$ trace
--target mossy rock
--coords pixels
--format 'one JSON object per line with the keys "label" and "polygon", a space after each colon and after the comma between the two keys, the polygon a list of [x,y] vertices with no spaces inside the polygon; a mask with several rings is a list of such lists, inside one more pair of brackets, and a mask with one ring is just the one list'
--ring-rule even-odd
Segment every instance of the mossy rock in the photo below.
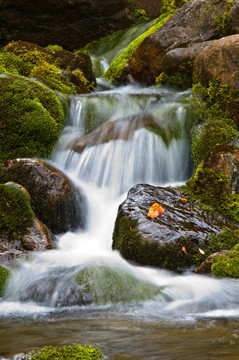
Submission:
{"label": "mossy rock", "polygon": [[43,83],[52,89],[67,94],[88,93],[94,89],[96,84],[95,77],[92,70],[92,66],[90,58],[87,54],[75,54],[55,46],[45,48],[28,42],[18,41],[13,41],[3,48],[0,54],[0,69],[2,73],[25,76],[30,78],[34,77],[39,81]]}
{"label": "mossy rock", "polygon": [[29,227],[33,225],[35,215],[34,214],[31,208],[28,196],[20,189],[16,188],[12,186],[0,184],[0,232],[5,232],[9,233],[18,232],[22,234],[26,233]]}
{"label": "mossy rock", "polygon": [[0,297],[3,296],[5,288],[6,285],[10,275],[11,274],[9,270],[6,268],[0,265]]}
{"label": "mossy rock", "polygon": [[213,276],[218,277],[222,277],[239,278],[239,251],[233,250],[235,251],[229,251],[226,255],[222,255],[218,256],[212,258],[212,265],[211,269]]}
{"label": "mossy rock", "polygon": [[55,359],[60,360],[77,360],[75,359],[82,360],[99,360],[103,359],[103,355],[100,349],[94,347],[90,345],[84,345],[84,346],[73,344],[74,345],[60,347],[54,346],[47,346],[41,349],[36,350],[18,359],[25,360],[51,360]]}
{"label": "mossy rock", "polygon": [[89,266],[78,271],[74,279],[82,286],[84,291],[92,297],[94,302],[98,304],[102,304],[135,301],[143,301],[152,299],[161,292],[161,289],[157,286],[139,279],[132,274],[123,269],[106,266]]}
{"label": "mossy rock", "polygon": [[0,132],[0,160],[4,160],[22,157],[49,157],[61,131],[65,122],[65,117],[62,105],[53,91],[36,82],[19,77],[2,77],[0,80],[0,95],[1,99],[0,110],[1,115]]}

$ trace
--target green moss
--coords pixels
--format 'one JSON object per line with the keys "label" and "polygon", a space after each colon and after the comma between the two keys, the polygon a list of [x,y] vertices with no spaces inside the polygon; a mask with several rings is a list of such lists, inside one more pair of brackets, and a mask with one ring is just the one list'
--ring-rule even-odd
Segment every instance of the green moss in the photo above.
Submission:
{"label": "green moss", "polygon": [[[0,297],[2,297],[3,296],[6,284],[10,275],[10,271],[6,268],[0,265]],[[0,201],[0,205],[1,207],[1,203]],[[1,198],[0,200],[1,202]]]}
{"label": "green moss", "polygon": [[134,17],[137,19],[137,22],[148,21],[149,19],[149,18],[145,10],[140,8],[135,8],[133,12]]}
{"label": "green moss", "polygon": [[184,89],[189,89],[192,85],[193,79],[192,81],[193,73],[193,63],[191,60],[180,65],[177,70],[173,71],[169,73],[162,72],[156,79],[156,84],[162,86],[160,85],[164,85],[175,86]]}
{"label": "green moss", "polygon": [[123,51],[121,53],[112,63],[103,76],[103,78],[109,79],[110,80],[114,82],[115,81],[119,78],[125,65],[133,53],[139,46],[145,38],[156,31],[161,28],[166,21],[173,15],[173,12],[169,12],[171,13],[163,14],[157,19],[156,19],[152,26],[145,32],[129,44],[129,46]]}
{"label": "green moss", "polygon": [[55,66],[51,65],[46,62],[43,65],[37,66],[32,70],[29,76],[38,80],[42,82],[47,86],[53,90],[61,92],[67,94],[75,94],[76,92],[76,88],[73,83],[72,83],[63,75],[61,70]]}
{"label": "green moss", "polygon": [[213,276],[220,277],[224,277],[239,278],[239,251],[229,251],[228,256],[224,255],[219,256],[212,259],[212,272]]}
{"label": "green moss", "polygon": [[136,301],[142,301],[152,299],[161,292],[161,289],[157,286],[137,278],[123,269],[104,266],[89,266],[89,267],[81,269],[76,275],[75,279],[83,288],[85,292],[86,292],[93,297],[95,303],[101,304]]}
{"label": "green moss", "polygon": [[[133,220],[128,217],[120,217],[118,216],[116,220],[113,235],[113,249],[118,249],[125,259],[135,261],[140,264],[154,266],[170,270],[176,270],[180,268],[187,268],[195,264],[194,254],[198,251],[198,246],[191,241],[187,239],[180,237],[173,242],[164,244],[164,246],[155,242],[145,241],[137,231],[137,220]],[[187,254],[181,250],[183,246],[187,249]]]}
{"label": "green moss", "polygon": [[59,100],[53,91],[36,82],[17,77],[11,78],[0,78],[0,95],[1,99],[0,108],[1,117],[0,128],[0,160],[4,160],[21,157],[30,157],[34,156],[41,157],[49,157],[65,121],[63,108]]}
{"label": "green moss", "polygon": [[232,27],[230,14],[232,5],[234,2],[234,0],[227,0],[225,3],[225,12],[221,15],[216,18],[215,23],[215,32],[217,37],[220,38],[231,35],[232,33]]}
{"label": "green moss", "polygon": [[220,80],[216,78],[209,82],[208,86],[204,86],[200,83],[193,84],[193,94],[197,97],[200,109],[202,110],[201,116],[197,113],[196,118],[201,120],[201,124],[196,122],[191,134],[191,150],[194,161],[196,165],[202,160],[208,151],[216,144],[229,144],[238,139],[237,123],[238,99],[238,92],[232,89],[226,84],[221,84]]}
{"label": "green moss", "polygon": [[33,226],[34,218],[34,214],[31,208],[28,197],[22,190],[6,185],[0,184],[0,231],[9,233],[16,232],[23,234],[27,232],[29,227]]}
{"label": "green moss", "polygon": [[61,46],[57,45],[49,45],[45,48],[47,49],[54,53],[58,51],[63,50],[63,48]]}
{"label": "green moss", "polygon": [[186,3],[187,3],[188,0],[162,0],[162,4],[163,4],[160,11],[161,11],[161,14],[170,12],[171,11],[175,11]]}
{"label": "green moss", "polygon": [[52,346],[47,346],[43,348],[30,353],[21,358],[21,360],[54,360],[52,359],[61,360],[77,360],[75,359],[82,360],[98,360],[103,359],[103,355],[100,349],[94,347],[90,345],[86,345],[84,346],[73,344],[74,345],[60,347]]}

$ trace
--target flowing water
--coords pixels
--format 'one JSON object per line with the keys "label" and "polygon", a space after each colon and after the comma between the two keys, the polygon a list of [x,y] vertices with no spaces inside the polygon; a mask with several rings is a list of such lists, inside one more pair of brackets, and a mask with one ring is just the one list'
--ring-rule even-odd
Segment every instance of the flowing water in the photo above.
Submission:
{"label": "flowing water", "polygon": [[[176,274],[158,269],[139,266],[125,261],[118,252],[111,249],[113,228],[119,204],[125,199],[126,193],[132,185],[141,182],[161,185],[181,183],[189,177],[192,171],[188,136],[190,128],[190,91],[180,93],[166,88],[142,88],[134,86],[109,89],[106,83],[100,83],[99,89],[93,94],[72,97],[68,122],[50,160],[67,175],[84,193],[87,200],[87,219],[86,230],[80,229],[58,236],[58,249],[35,254],[26,261],[16,265],[5,295],[0,304],[0,359],[16,358],[16,354],[46,345],[89,344],[100,347],[108,359],[120,360],[131,359],[190,360],[239,359],[239,316],[238,281],[225,279],[219,280],[188,273]],[[101,143],[88,146],[78,153],[71,150],[71,144],[89,128],[94,128],[96,120],[102,126],[110,122],[114,128],[113,139],[100,138]],[[94,295],[94,300],[76,281],[77,277]],[[154,126],[148,128],[141,119],[154,119]],[[121,129],[126,129],[131,134],[125,140]]]}
{"label": "flowing water", "polygon": [[[234,360],[239,359],[239,284],[237,280],[223,279],[219,280],[190,273],[178,274],[126,262],[117,251],[112,251],[112,234],[119,204],[125,199],[131,186],[138,183],[148,183],[156,185],[179,184],[188,179],[192,172],[192,162],[190,156],[189,135],[191,123],[190,106],[192,99],[190,91],[180,92],[165,88],[145,88],[137,86],[113,87],[98,78],[98,90],[92,94],[72,95],[68,122],[52,155],[51,162],[65,173],[85,196],[86,202],[85,216],[86,220],[85,228],[59,235],[57,249],[34,254],[23,262],[14,264],[13,273],[4,296],[0,301],[0,359],[16,359],[17,354],[47,345],[91,344],[102,349],[106,359],[119,360]],[[95,65],[101,74],[124,47],[149,27],[150,23],[133,28],[119,38],[111,39],[112,44],[102,44],[94,58]],[[84,134],[92,130],[90,137]]]}

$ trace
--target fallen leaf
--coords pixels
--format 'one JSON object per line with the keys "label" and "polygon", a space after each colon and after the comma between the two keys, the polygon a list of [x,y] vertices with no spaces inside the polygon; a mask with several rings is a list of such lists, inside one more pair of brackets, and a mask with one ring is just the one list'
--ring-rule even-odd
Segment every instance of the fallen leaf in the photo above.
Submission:
{"label": "fallen leaf", "polygon": [[164,212],[164,210],[162,206],[157,203],[154,203],[150,208],[147,216],[152,218],[156,218],[157,216],[161,216]]}
{"label": "fallen leaf", "polygon": [[188,255],[188,253],[185,247],[183,247],[181,248],[183,252],[187,255]]}
{"label": "fallen leaf", "polygon": [[189,201],[185,198],[181,198],[180,196],[179,200],[184,201]]}
{"label": "fallen leaf", "polygon": [[202,249],[198,248],[199,252],[204,255],[205,253]]}

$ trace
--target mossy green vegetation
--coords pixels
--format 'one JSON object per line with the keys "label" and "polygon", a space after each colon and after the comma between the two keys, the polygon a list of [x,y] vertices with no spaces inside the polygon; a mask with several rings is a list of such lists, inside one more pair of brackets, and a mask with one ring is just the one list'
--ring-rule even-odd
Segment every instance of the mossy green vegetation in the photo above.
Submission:
{"label": "mossy green vegetation", "polygon": [[167,20],[172,16],[174,12],[169,12],[171,13],[163,13],[159,18],[155,20],[151,27],[137,38],[129,44],[129,46],[124,50],[121,53],[111,64],[103,76],[103,78],[105,78],[113,82],[119,79],[120,76],[125,65],[133,53],[139,46],[145,38],[156,31],[160,29]]}
{"label": "mossy green vegetation", "polygon": [[[195,265],[195,255],[198,251],[198,246],[188,239],[181,237],[177,238],[174,242],[166,243],[163,245],[153,241],[145,241],[137,230],[137,221],[125,216],[121,217],[118,216],[116,220],[113,235],[113,249],[119,250],[123,257],[128,260],[134,261],[143,265],[147,265],[154,266],[168,270],[176,270],[184,268],[188,268]],[[187,250],[187,254],[181,250],[184,246]]]}
{"label": "mossy green vegetation", "polygon": [[226,255],[221,255],[213,258],[212,261],[212,272],[213,276],[218,277],[222,277],[239,278],[239,251],[231,251]]}
{"label": "mossy green vegetation", "polygon": [[215,21],[215,32],[217,37],[219,38],[231,35],[232,33],[232,27],[230,15],[232,5],[234,2],[234,0],[226,0],[225,5],[225,11],[222,15],[218,16],[216,20]]}
{"label": "mossy green vegetation", "polygon": [[193,79],[193,63],[191,60],[180,65],[176,71],[173,71],[169,73],[163,72],[156,78],[156,85],[160,86],[164,85],[178,87],[185,90],[191,87],[192,87]]}
{"label": "mossy green vegetation", "polygon": [[26,194],[22,190],[6,184],[0,184],[0,231],[5,232],[9,234],[15,232],[23,234],[27,233],[29,226],[30,228],[33,224],[35,216],[30,206],[29,199]]}
{"label": "mossy green vegetation", "polygon": [[157,286],[136,278],[133,274],[129,273],[123,269],[119,268],[107,266],[90,266],[79,270],[75,277],[77,283],[81,285],[84,291],[92,297],[95,303],[101,304],[136,301],[143,301],[152,299],[161,292],[161,289]]}
{"label": "mossy green vegetation", "polygon": [[32,352],[20,358],[19,360],[54,360],[52,359],[63,360],[99,360],[103,359],[103,355],[100,349],[89,345],[83,345],[85,346],[80,345],[72,344],[74,345],[60,347],[54,346],[47,346],[41,349]]}
{"label": "mossy green vegetation", "polygon": [[175,12],[175,11],[186,3],[187,3],[188,0],[163,0],[162,2],[163,4],[161,8],[161,14],[171,12]]}
{"label": "mossy green vegetation", "polygon": [[1,99],[0,108],[1,117],[0,128],[0,161],[21,157],[49,157],[61,130],[65,122],[65,117],[63,108],[58,98],[53,91],[36,82],[24,78],[14,77],[2,77],[0,80],[0,95]]}
{"label": "mossy green vegetation", "polygon": [[[8,280],[11,273],[9,272],[11,271],[7,269],[7,268],[0,265],[0,297],[2,297],[4,293],[5,288]],[[0,200],[1,202],[1,198]]]}
{"label": "mossy green vegetation", "polygon": [[[198,108],[202,109],[201,118],[197,109],[196,119],[197,119],[191,133],[191,150],[195,165],[198,165],[210,149],[217,144],[229,144],[237,140],[238,140],[237,121],[237,106],[238,93],[236,90],[232,89],[226,84],[222,84],[218,78],[216,78],[211,80],[207,87],[198,82],[193,85],[193,94],[197,97],[199,106]],[[200,107],[200,102],[202,103]]]}
{"label": "mossy green vegetation", "polygon": [[[87,93],[95,89],[95,82],[87,79],[84,73],[79,66],[80,64],[85,69],[91,65],[87,64],[87,59],[85,58],[81,60],[79,56],[76,59],[74,54],[64,50],[60,46],[54,45],[49,45],[46,49],[37,45],[26,42],[18,41],[13,41],[3,48],[0,53],[0,73],[23,76],[36,79],[38,81],[42,82],[53,90],[66,94]],[[72,61],[74,66],[69,66],[69,61]],[[68,61],[64,60],[68,57]]]}
{"label": "mossy green vegetation", "polygon": [[134,17],[137,19],[137,22],[148,21],[149,19],[149,18],[145,10],[141,8],[135,8],[133,12]]}

